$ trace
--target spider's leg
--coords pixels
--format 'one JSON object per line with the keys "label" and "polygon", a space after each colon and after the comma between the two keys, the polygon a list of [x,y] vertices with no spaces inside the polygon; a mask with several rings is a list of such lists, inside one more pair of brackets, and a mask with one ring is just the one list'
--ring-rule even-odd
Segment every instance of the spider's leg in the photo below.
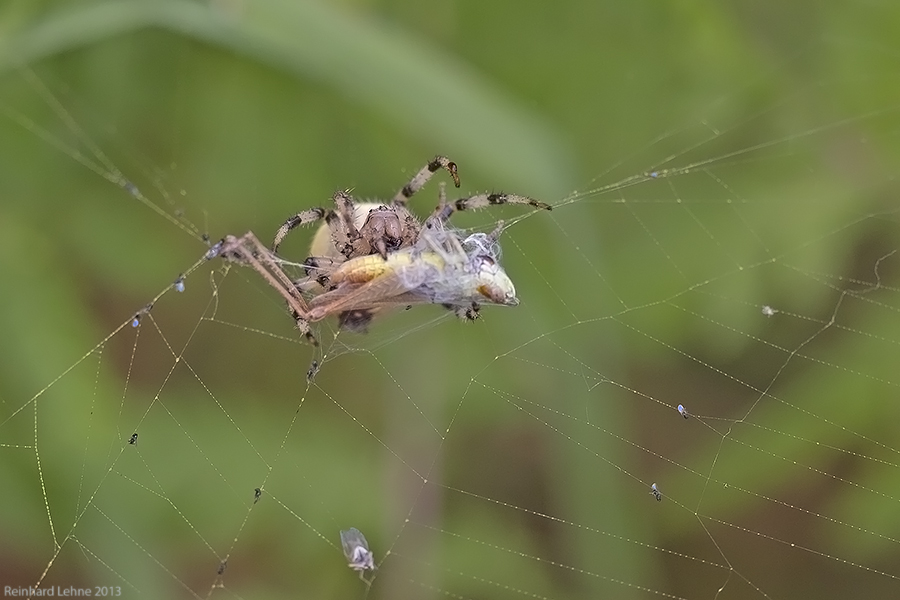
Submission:
{"label": "spider's leg", "polygon": [[430,218],[426,223],[426,228],[428,231],[423,230],[420,235],[420,241],[424,242],[430,250],[439,256],[445,264],[455,264],[466,258],[466,252],[457,236],[441,231],[434,231]]}
{"label": "spider's leg", "polygon": [[449,172],[457,188],[460,184],[456,164],[443,156],[436,156],[430,161],[396,194],[392,200],[392,204],[396,205],[405,206],[410,197],[423,187],[436,171],[443,168]]}
{"label": "spider's leg", "polygon": [[489,234],[488,233],[488,238],[492,241],[497,241],[502,234],[504,230],[505,222],[502,220],[500,220],[494,230]]}
{"label": "spider's leg", "polygon": [[274,259],[274,253],[266,248],[251,231],[240,238],[228,235],[223,241],[220,254],[224,259],[248,264],[256,270],[286,301],[297,327],[311,343],[318,346],[318,342],[311,332],[309,324],[308,308],[300,292]]}
{"label": "spider's leg", "polygon": [[264,246],[251,231],[239,238],[229,235],[222,241],[219,255],[230,261],[249,264],[263,276],[270,285],[284,295],[293,309],[305,314],[307,310],[305,302],[298,292],[294,289],[290,279],[284,272],[273,258],[274,254]]}
{"label": "spider's leg", "polygon": [[332,198],[336,206],[347,238],[351,243],[357,240],[360,236],[354,222],[355,208],[355,203],[349,191],[338,191],[333,194]]}
{"label": "spider's leg", "polygon": [[425,229],[430,230],[436,229],[441,230],[443,225],[454,210],[447,208],[446,182],[439,182],[439,189],[438,194],[439,204],[432,213],[423,223]]}
{"label": "spider's leg", "polygon": [[295,281],[294,284],[301,291],[306,292],[314,290],[316,285],[322,288],[327,288],[330,276],[343,261],[330,257],[323,257],[309,256],[303,263],[304,269],[306,273],[306,277]]}
{"label": "spider's leg", "polygon": [[480,305],[474,302],[467,305],[461,305],[443,304],[444,308],[453,312],[460,320],[467,321],[474,321],[479,317]]}
{"label": "spider's leg", "polygon": [[311,331],[310,324],[308,319],[298,315],[297,313],[292,311],[292,315],[295,320],[295,325],[308,342],[314,346],[319,346],[319,343],[317,339]]}
{"label": "spider's leg", "polygon": [[451,203],[441,203],[426,221],[430,223],[445,223],[454,212],[475,209],[504,204],[514,204],[529,205],[538,209],[553,210],[550,205],[528,197],[514,194],[501,193],[479,194],[457,200]]}
{"label": "spider's leg", "polygon": [[301,212],[287,219],[281,226],[276,233],[272,246],[272,252],[277,252],[278,248],[288,233],[295,228],[299,226],[315,222],[323,219],[333,228],[332,224],[341,219],[332,209],[318,208],[313,208]]}

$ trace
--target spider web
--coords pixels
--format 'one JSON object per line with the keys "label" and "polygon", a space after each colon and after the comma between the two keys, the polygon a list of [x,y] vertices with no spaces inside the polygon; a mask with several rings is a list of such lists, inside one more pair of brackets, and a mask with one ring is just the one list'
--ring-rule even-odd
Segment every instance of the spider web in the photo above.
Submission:
{"label": "spider web", "polygon": [[[739,598],[891,596],[900,588],[896,414],[897,307],[896,106],[839,105],[795,128],[778,124],[783,115],[802,108],[800,93],[737,117],[712,105],[703,117],[653,140],[572,194],[555,200],[553,213],[505,210],[504,265],[517,283],[522,304],[514,309],[484,308],[482,322],[462,326],[436,307],[424,307],[376,321],[367,337],[336,332],[326,322],[319,350],[300,342],[278,298],[253,271],[206,258],[205,232],[230,219],[231,205],[197,205],[198,192],[182,193],[178,167],[158,167],[118,136],[73,110],[78,101],[26,70],[21,93],[38,97],[45,112],[29,116],[11,99],[2,106],[25,151],[52,161],[60,181],[108,179],[73,193],[47,184],[51,193],[68,193],[83,212],[47,231],[25,208],[3,224],[7,345],[0,424],[4,509],[0,519],[3,586],[105,588],[146,597],[368,596],[373,597],[603,597]],[[379,567],[370,587],[356,579],[341,553],[339,531],[354,526],[365,532]],[[123,249],[103,259],[109,273],[100,276],[66,257],[108,253],[109,246]],[[486,211],[459,219],[464,226],[490,231],[501,216]],[[279,222],[253,222],[214,234],[273,229]],[[818,81],[822,95],[861,83]],[[48,271],[64,278],[35,287]]]}

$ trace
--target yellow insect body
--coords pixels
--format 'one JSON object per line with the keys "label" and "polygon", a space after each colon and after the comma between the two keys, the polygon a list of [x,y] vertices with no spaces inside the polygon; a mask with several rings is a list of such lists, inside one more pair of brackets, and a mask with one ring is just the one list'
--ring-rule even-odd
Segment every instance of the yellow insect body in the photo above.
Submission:
{"label": "yellow insect body", "polygon": [[429,265],[437,269],[443,269],[445,263],[435,252],[423,253],[414,259],[411,252],[401,252],[388,255],[387,260],[378,255],[372,255],[354,258],[341,264],[328,279],[332,285],[338,285],[345,281],[353,283],[365,283],[388,272],[395,271],[415,265],[421,267]]}
{"label": "yellow insect body", "polygon": [[393,306],[430,303],[465,309],[480,303],[488,303],[513,306],[518,304],[514,285],[495,258],[496,247],[485,234],[475,234],[461,241],[455,232],[442,231],[427,233],[422,244],[390,254],[385,259],[378,254],[354,258],[339,264],[328,275],[329,291],[314,297],[310,302],[309,321],[318,321],[332,314],[348,311],[369,311]]}

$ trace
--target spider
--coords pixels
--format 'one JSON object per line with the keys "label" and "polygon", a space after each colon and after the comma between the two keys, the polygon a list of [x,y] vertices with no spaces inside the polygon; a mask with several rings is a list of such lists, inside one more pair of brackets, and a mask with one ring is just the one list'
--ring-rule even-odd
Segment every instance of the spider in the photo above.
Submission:
{"label": "spider", "polygon": [[379,309],[427,303],[441,304],[463,318],[474,319],[481,303],[513,306],[518,304],[514,285],[498,262],[499,246],[497,239],[502,231],[502,222],[492,234],[478,233],[462,238],[458,232],[439,228],[424,230],[415,245],[396,251],[384,258],[378,254],[357,257],[341,262],[335,262],[327,269],[328,291],[315,295],[307,302],[302,292],[312,277],[294,282],[282,269],[276,256],[270,251],[250,232],[239,238],[227,236],[218,251],[225,259],[249,265],[259,272],[285,299],[301,332],[313,343],[317,342],[310,329],[310,324],[337,314],[370,314]]}
{"label": "spider", "polygon": [[[313,252],[313,256],[342,257],[347,259],[377,253],[386,258],[388,253],[414,244],[418,238],[421,227],[420,221],[406,208],[407,201],[425,185],[437,170],[442,169],[449,171],[456,187],[460,186],[457,165],[443,156],[436,156],[417,172],[410,181],[397,192],[389,204],[379,203],[357,203],[347,191],[337,191],[332,198],[337,210],[322,208],[312,208],[296,214],[284,222],[275,235],[272,250],[276,252],[287,234],[296,227],[325,219],[325,224],[315,236],[312,247],[321,251]],[[482,208],[487,206],[505,204],[526,204],[542,209],[551,210],[552,206],[530,198],[513,194],[493,193],[475,195],[457,200],[449,205],[442,196],[441,203],[428,219],[444,222],[456,211]],[[327,236],[326,231],[331,233],[332,248],[326,247],[322,240]]]}
{"label": "spider", "polygon": [[[336,264],[359,257],[377,254],[386,261],[389,254],[414,245],[419,241],[422,231],[443,227],[454,212],[504,204],[523,204],[546,210],[552,210],[551,205],[523,196],[502,193],[478,194],[447,203],[444,184],[440,186],[439,205],[423,223],[406,207],[408,200],[427,183],[434,173],[441,169],[448,171],[456,187],[460,186],[456,164],[443,156],[436,156],[417,172],[410,181],[397,192],[389,204],[379,203],[357,203],[347,191],[338,191],[332,196],[336,209],[314,208],[296,214],[283,223],[275,235],[271,251],[276,252],[288,233],[296,227],[321,220],[325,221],[314,236],[306,262],[308,274],[315,271],[320,274],[314,280],[321,289],[328,289],[327,270]],[[378,308],[357,309],[339,313],[339,328],[364,333]],[[459,315],[473,320],[479,311],[476,303]],[[306,291],[317,291],[314,283],[307,282]],[[458,306],[453,308],[459,316]]]}

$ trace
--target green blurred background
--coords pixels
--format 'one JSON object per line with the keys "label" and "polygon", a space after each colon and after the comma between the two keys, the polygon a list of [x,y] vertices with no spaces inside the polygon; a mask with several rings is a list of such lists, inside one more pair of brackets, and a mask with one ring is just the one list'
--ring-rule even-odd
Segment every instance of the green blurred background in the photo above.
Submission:
{"label": "green blurred background", "polygon": [[[361,597],[366,589],[343,564],[338,533],[353,525],[365,532],[382,566],[369,595],[384,598],[780,597],[892,597],[898,594],[897,356],[896,257],[875,263],[897,247],[896,176],[900,153],[900,9],[887,2],[417,2],[411,1],[11,2],[0,5],[0,112],[0,585],[43,585],[123,586],[123,596]],[[553,213],[530,214],[514,207],[453,217],[462,226],[489,230],[500,217],[515,222],[504,235],[504,264],[518,286],[521,307],[487,309],[475,325],[456,324],[432,306],[378,321],[368,337],[322,332],[323,352],[299,343],[279,300],[252,271],[203,263],[178,295],[168,286],[207,250],[200,236],[254,231],[267,241],[285,218],[303,208],[326,205],[335,188],[352,188],[359,197],[389,197],[435,152],[458,162],[463,193],[503,188],[555,204]],[[302,260],[310,231],[289,236],[283,254]],[[433,182],[412,203],[424,215],[437,203]],[[133,313],[166,290],[137,330],[127,326]],[[323,363],[313,387],[304,378],[313,358]],[[681,402],[698,417],[684,422],[673,410]],[[666,498],[658,505],[647,492],[657,481]],[[126,179],[141,189],[142,203],[123,187]],[[780,311],[768,320],[759,311],[765,303]]]}

